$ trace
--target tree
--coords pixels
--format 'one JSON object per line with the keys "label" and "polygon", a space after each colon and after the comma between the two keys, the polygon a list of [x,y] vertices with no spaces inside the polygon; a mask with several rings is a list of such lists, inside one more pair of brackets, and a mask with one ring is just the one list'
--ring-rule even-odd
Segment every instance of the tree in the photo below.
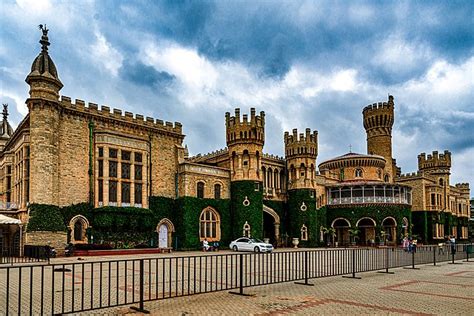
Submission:
{"label": "tree", "polygon": [[358,235],[360,232],[359,228],[357,227],[353,227],[355,228],[348,229],[351,240],[351,243],[355,244],[358,238],[359,238]]}

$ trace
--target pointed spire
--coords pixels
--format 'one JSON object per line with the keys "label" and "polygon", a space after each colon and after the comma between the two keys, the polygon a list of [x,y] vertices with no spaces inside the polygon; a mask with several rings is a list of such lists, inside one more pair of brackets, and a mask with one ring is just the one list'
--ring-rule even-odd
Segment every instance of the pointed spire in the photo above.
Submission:
{"label": "pointed spire", "polygon": [[3,104],[3,113],[2,111],[3,116],[3,120],[6,121],[7,121],[8,111],[8,104]]}

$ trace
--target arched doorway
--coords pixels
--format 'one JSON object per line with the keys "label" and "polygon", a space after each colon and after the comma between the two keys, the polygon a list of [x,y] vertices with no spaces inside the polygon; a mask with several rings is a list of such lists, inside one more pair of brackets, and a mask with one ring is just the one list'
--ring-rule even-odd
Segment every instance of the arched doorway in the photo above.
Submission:
{"label": "arched doorway", "polygon": [[397,225],[396,220],[392,217],[386,217],[382,222],[382,229],[385,233],[385,242],[388,244],[396,244],[397,239],[396,230]]}
{"label": "arched doorway", "polygon": [[405,216],[402,220],[403,236],[404,237],[408,237],[409,222],[407,218]]}
{"label": "arched doorway", "polygon": [[361,244],[368,245],[375,245],[375,229],[376,223],[372,218],[366,217],[364,218],[359,219],[356,225],[360,230],[360,240]]}
{"label": "arched doorway", "polygon": [[269,207],[264,205],[263,208],[263,238],[270,238],[270,243],[280,245],[280,234],[279,230],[280,226],[280,218],[278,214],[274,210]]}
{"label": "arched doorway", "polygon": [[337,218],[332,222],[331,227],[332,227],[336,230],[335,233],[335,242],[337,242],[339,246],[344,246],[349,244],[350,242],[350,238],[349,233],[350,223],[347,219],[343,218]]}
{"label": "arched doorway", "polygon": [[158,223],[156,230],[158,234],[158,248],[172,248],[172,233],[176,231],[173,224],[169,219],[165,218]]}
{"label": "arched doorway", "polygon": [[69,227],[70,236],[70,241],[72,244],[83,243],[88,243],[87,233],[87,229],[91,227],[90,226],[89,222],[86,217],[85,217],[81,215],[76,215],[70,220]]}

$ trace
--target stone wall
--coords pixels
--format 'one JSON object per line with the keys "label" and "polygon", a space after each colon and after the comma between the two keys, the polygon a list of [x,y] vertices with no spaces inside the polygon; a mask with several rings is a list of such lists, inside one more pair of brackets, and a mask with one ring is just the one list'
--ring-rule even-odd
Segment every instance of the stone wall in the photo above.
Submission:
{"label": "stone wall", "polygon": [[209,198],[213,199],[215,196],[215,185],[220,183],[221,187],[220,199],[230,199],[230,180],[229,171],[219,168],[204,165],[190,164],[183,164],[180,166],[179,177],[179,197],[184,196],[197,197],[197,182],[204,182],[204,198]]}
{"label": "stone wall", "polygon": [[55,248],[58,254],[62,254],[67,244],[67,232],[58,232],[38,231],[33,232],[26,232],[26,240],[25,245],[35,245],[46,246],[48,245]]}

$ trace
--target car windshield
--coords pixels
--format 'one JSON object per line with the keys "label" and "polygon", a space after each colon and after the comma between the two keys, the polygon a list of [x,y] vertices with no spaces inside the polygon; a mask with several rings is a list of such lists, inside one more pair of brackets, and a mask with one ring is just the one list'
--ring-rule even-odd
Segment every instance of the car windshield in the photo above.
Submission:
{"label": "car windshield", "polygon": [[255,243],[263,243],[263,241],[258,239],[250,239],[250,242]]}

